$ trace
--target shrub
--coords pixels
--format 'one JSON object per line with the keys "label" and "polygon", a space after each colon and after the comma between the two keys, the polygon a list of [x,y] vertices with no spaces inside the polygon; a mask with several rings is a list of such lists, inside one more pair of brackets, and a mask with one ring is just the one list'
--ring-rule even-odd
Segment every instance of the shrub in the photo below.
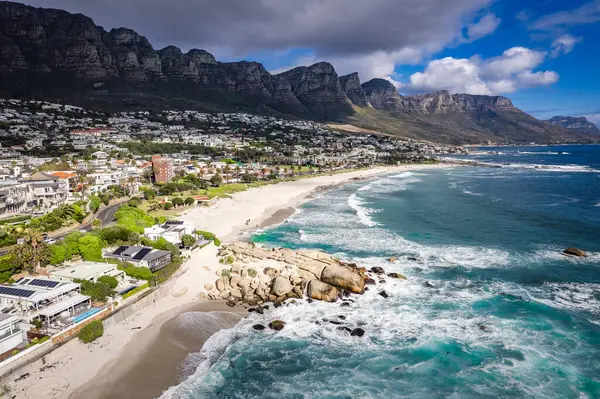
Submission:
{"label": "shrub", "polygon": [[103,335],[104,331],[103,325],[100,320],[95,320],[84,326],[80,331],[78,337],[82,343],[90,343]]}
{"label": "shrub", "polygon": [[165,202],[163,205],[163,209],[165,210],[169,210],[173,208],[173,203],[169,202]]}
{"label": "shrub", "polygon": [[187,197],[185,200],[185,204],[189,206],[194,204],[195,203],[195,199],[191,197]]}
{"label": "shrub", "polygon": [[256,270],[252,268],[250,268],[246,271],[248,272],[248,276],[252,277],[253,278],[257,276],[258,274]]}
{"label": "shrub", "polygon": [[221,272],[221,276],[226,277],[231,277],[231,271],[228,269],[222,269]]}
{"label": "shrub", "polygon": [[172,199],[172,204],[175,206],[180,206],[184,204],[184,200],[180,197],[176,197]]}
{"label": "shrub", "polygon": [[153,275],[151,271],[147,268],[143,267],[129,266],[124,269],[124,272],[129,276],[137,279],[146,280],[151,280],[153,279]]}
{"label": "shrub", "polygon": [[94,195],[92,195],[91,197],[90,195],[90,200],[88,205],[91,212],[95,213],[99,208],[101,204],[101,202],[100,198]]}
{"label": "shrub", "polygon": [[221,241],[212,233],[205,231],[196,230],[194,233],[201,236],[205,239],[208,240],[212,240],[216,246],[220,246],[221,245]]}
{"label": "shrub", "polygon": [[115,277],[106,275],[98,278],[97,281],[99,283],[105,284],[111,288],[111,289],[115,289],[118,285],[118,281]]}
{"label": "shrub", "polygon": [[85,235],[78,240],[79,246],[79,250],[84,260],[89,261],[102,261],[102,249],[104,245],[103,241],[99,237],[92,235]]}

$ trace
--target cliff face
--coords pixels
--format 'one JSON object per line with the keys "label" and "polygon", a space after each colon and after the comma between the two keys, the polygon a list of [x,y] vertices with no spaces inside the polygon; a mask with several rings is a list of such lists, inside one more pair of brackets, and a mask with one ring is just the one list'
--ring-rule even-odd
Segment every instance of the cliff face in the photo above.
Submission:
{"label": "cliff face", "polygon": [[362,87],[358,74],[356,72],[351,74],[339,77],[340,82],[342,89],[346,94],[351,101],[351,102],[360,107],[367,107],[371,106]]}
{"label": "cliff face", "polygon": [[[55,100],[104,110],[190,108],[212,112],[250,112],[288,117],[351,123],[370,129],[402,136],[452,143],[521,142],[586,141],[590,137],[566,128],[565,123],[551,124],[539,121],[514,107],[508,98],[449,93],[444,91],[416,96],[401,96],[391,83],[383,79],[374,79],[361,85],[357,72],[340,78],[331,64],[322,62],[306,67],[301,67],[273,76],[259,63],[246,61],[221,63],[205,50],[193,49],[185,53],[173,45],[156,51],[146,38],[129,29],[121,28],[105,31],[86,16],[53,9],[36,8],[17,3],[0,2],[0,96]],[[587,133],[594,131],[585,128],[583,122],[567,124]]]}
{"label": "cliff face", "polygon": [[546,121],[554,125],[563,127],[576,132],[586,133],[587,134],[600,135],[600,129],[593,123],[589,121],[584,117],[571,117],[555,116]]}
{"label": "cliff face", "polygon": [[286,72],[280,74],[276,76],[289,82],[292,91],[304,106],[312,111],[321,118],[335,117],[352,112],[351,101],[343,90],[337,74],[334,68],[331,64],[325,62],[321,62],[308,67],[298,67]]}

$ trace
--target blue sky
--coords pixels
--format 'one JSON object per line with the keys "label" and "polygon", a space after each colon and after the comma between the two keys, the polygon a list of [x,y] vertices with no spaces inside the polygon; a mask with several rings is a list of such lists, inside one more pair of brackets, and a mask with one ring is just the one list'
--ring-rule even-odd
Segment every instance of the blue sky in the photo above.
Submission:
{"label": "blue sky", "polygon": [[428,92],[442,89],[473,94],[504,95],[512,99],[515,105],[539,118],[546,118],[556,115],[586,116],[600,125],[600,80],[596,77],[600,59],[600,0],[266,0],[100,0],[92,1],[70,0],[23,0],[34,6],[60,8],[90,16],[106,29],[128,27],[147,37],[156,49],[175,44],[184,51],[200,47],[211,52],[221,61],[249,60],[262,62],[268,70],[274,73],[297,66],[323,61],[331,62],[340,75],[357,71],[363,82],[375,77],[387,78],[404,94]]}

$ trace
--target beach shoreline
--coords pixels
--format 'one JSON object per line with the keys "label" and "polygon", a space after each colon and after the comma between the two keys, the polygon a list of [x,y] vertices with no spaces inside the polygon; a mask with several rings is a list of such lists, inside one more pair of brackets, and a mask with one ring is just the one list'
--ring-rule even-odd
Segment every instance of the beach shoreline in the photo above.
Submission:
{"label": "beach shoreline", "polygon": [[[121,391],[126,390],[126,380],[130,379],[132,388],[141,377],[152,379],[156,370],[141,365],[154,362],[150,348],[164,338],[162,327],[180,315],[198,307],[203,312],[224,311],[220,308],[212,309],[219,301],[209,301],[207,306],[201,298],[207,291],[204,285],[214,283],[217,271],[221,269],[216,246],[210,245],[191,255],[182,267],[184,273],[170,281],[171,294],[158,299],[153,305],[142,309],[126,321],[108,328],[103,336],[91,344],[86,345],[76,340],[72,340],[39,360],[18,371],[8,381],[16,398],[96,398],[100,399],[114,397],[113,387],[119,386]],[[192,222],[198,229],[212,232],[225,242],[231,242],[241,235],[259,228],[266,228],[283,222],[295,212],[298,206],[314,197],[315,193],[321,190],[328,190],[338,185],[391,173],[398,173],[423,169],[448,168],[448,164],[418,165],[387,166],[278,183],[248,190],[219,201],[212,207],[198,207],[187,211],[179,218]],[[177,376],[173,365],[181,361],[186,352],[176,351],[167,359],[170,370],[154,380],[146,393],[139,391],[142,395],[154,395],[177,383]],[[30,377],[14,382],[17,377],[30,373]],[[171,350],[168,346],[161,346],[159,353]]]}

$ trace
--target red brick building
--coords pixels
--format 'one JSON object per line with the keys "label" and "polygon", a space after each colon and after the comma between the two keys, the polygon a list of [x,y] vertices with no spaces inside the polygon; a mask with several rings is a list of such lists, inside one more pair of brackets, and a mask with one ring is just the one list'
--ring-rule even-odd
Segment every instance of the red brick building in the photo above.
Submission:
{"label": "red brick building", "polygon": [[155,181],[157,183],[165,183],[171,181],[175,176],[173,165],[171,160],[164,158],[159,155],[152,155],[152,163]]}

